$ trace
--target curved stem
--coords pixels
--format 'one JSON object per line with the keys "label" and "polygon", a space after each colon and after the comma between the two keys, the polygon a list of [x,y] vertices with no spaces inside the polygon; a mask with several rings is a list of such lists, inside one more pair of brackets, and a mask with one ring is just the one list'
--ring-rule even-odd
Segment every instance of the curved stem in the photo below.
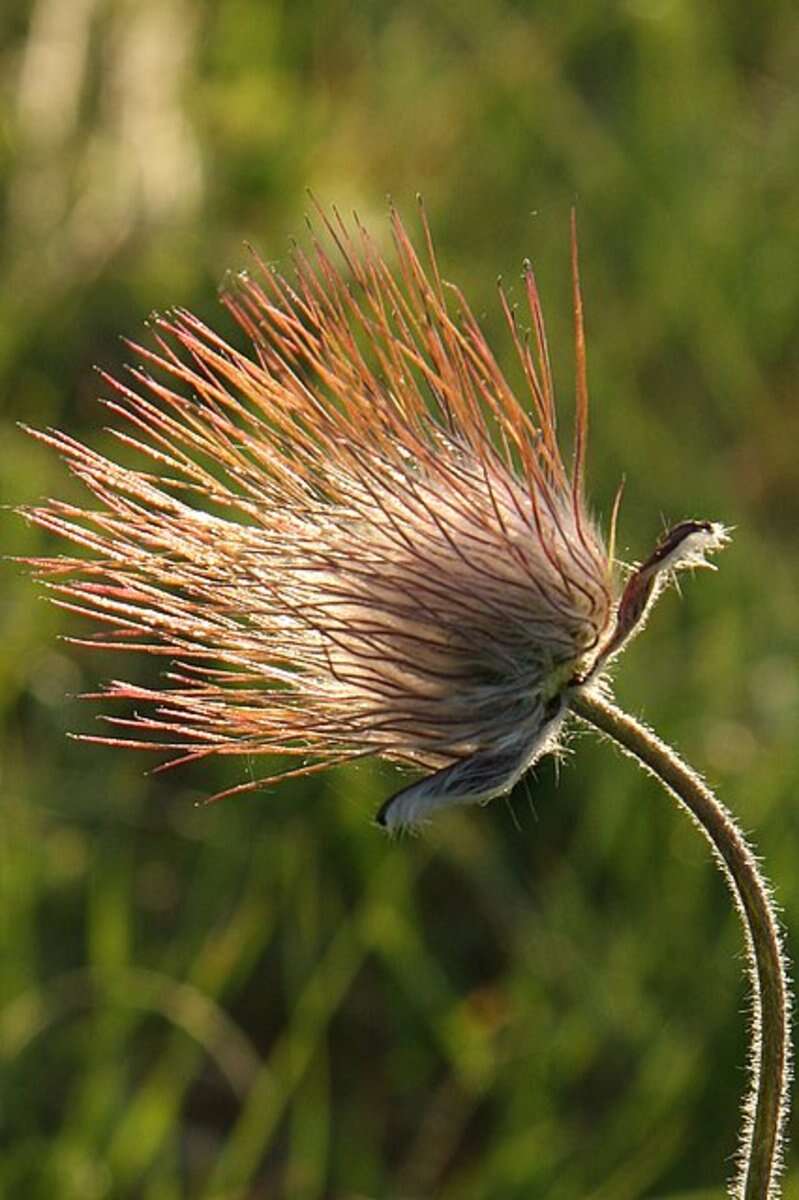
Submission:
{"label": "curved stem", "polygon": [[738,1172],[730,1187],[734,1200],[777,1200],[782,1134],[787,1115],[790,1063],[789,997],[786,960],[782,950],[780,933],[770,892],[752,852],[731,816],[698,775],[651,731],[593,690],[581,687],[571,694],[570,707],[577,716],[605,734],[655,776],[689,812],[710,843],[726,877],[744,927],[753,993],[752,1047],[750,1059],[751,1089],[745,1100]]}

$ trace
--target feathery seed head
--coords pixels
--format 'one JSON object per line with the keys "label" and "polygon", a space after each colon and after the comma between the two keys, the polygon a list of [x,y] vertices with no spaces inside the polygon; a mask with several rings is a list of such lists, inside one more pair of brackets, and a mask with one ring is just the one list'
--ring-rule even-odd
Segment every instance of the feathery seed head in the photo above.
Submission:
{"label": "feathery seed head", "polygon": [[351,231],[336,214],[323,220],[338,261],[314,238],[311,255],[295,250],[292,281],[260,263],[257,279],[244,275],[222,300],[253,343],[251,355],[240,353],[187,311],[155,319],[155,348],[133,346],[140,361],[125,382],[106,377],[119,440],[143,456],[139,469],[124,467],[57,431],[34,434],[59,452],[96,498],[91,510],[53,501],[25,512],[32,521],[84,548],[88,556],[33,559],[59,604],[100,621],[103,632],[84,640],[95,646],[148,651],[172,660],[163,689],[152,690],[114,681],[103,697],[149,703],[149,714],[111,717],[121,734],[91,740],[171,750],[174,762],[214,754],[289,755],[299,764],[271,780],[372,754],[429,772],[382,807],[379,818],[389,828],[416,822],[433,808],[502,795],[556,739],[569,683],[591,676],[645,614],[659,570],[675,568],[679,544],[689,551],[687,566],[725,540],[721,527],[688,522],[619,607],[610,558],[582,500],[588,397],[575,241],[572,237],[577,370],[576,429],[570,469],[561,456],[544,323],[532,269],[523,276],[532,334],[526,336],[502,290],[500,298],[529,396],[516,398],[462,295],[440,278],[427,225],[425,267],[396,215],[391,215],[398,271],[392,272],[357,219]]}

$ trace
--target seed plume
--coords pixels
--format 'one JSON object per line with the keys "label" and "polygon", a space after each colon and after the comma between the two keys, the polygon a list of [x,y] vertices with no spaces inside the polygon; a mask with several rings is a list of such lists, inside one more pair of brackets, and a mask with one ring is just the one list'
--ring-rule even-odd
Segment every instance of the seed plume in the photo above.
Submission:
{"label": "seed plume", "polygon": [[104,376],[116,438],[139,455],[139,467],[123,466],[59,431],[38,432],[94,495],[91,509],[51,500],[25,513],[32,521],[83,548],[79,556],[34,559],[57,603],[101,623],[83,642],[162,655],[170,662],[161,689],[114,680],[99,695],[137,707],[107,719],[116,730],[93,740],[170,751],[171,763],[213,754],[263,755],[279,760],[267,782],[371,754],[426,772],[380,810],[389,827],[412,823],[437,806],[488,800],[504,793],[556,739],[569,681],[597,667],[617,609],[610,557],[583,501],[583,484],[588,412],[581,302],[574,235],[573,264],[577,373],[576,433],[568,468],[559,449],[553,384],[542,311],[533,270],[524,267],[525,316],[521,320],[500,287],[500,300],[527,393],[517,398],[460,290],[442,281],[424,215],[421,255],[393,213],[394,265],[389,265],[356,217],[348,226],[334,211],[306,251],[295,249],[291,278],[261,263],[222,297],[252,346],[245,354],[185,310],[154,318],[152,345],[130,344],[137,360],[123,380]]}

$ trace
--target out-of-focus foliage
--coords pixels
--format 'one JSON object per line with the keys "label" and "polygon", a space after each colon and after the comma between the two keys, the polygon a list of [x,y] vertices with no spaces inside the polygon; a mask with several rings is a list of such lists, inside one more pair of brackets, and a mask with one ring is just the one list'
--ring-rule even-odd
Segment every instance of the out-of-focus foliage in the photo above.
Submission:
{"label": "out-of-focus foliage", "polygon": [[[227,270],[248,264],[244,240],[285,263],[290,232],[302,236],[307,186],[324,202],[357,209],[378,237],[387,239],[386,194],[413,224],[416,191],[424,194],[446,275],[458,280],[503,345],[493,280],[512,280],[526,254],[539,270],[563,403],[572,389],[566,231],[570,204],[579,207],[592,395],[591,480],[598,510],[606,516],[620,475],[627,478],[619,550],[629,559],[648,552],[664,520],[706,516],[738,527],[718,573],[686,581],[683,600],[668,596],[618,672],[618,696],[681,746],[755,835],[799,950],[797,591],[797,326],[799,322],[799,21],[793,3],[632,0],[620,4],[339,0],[17,0],[0,11],[1,387],[0,502],[78,494],[57,463],[14,424],[59,425],[99,446],[107,444],[93,363],[117,371],[150,309],[186,304],[233,335],[214,295]],[[546,764],[510,804],[441,819],[426,838],[387,843],[369,818],[396,778],[367,767],[204,810],[193,805],[249,765],[145,776],[143,757],[68,742],[65,731],[94,728],[92,708],[67,698],[114,674],[154,679],[158,665],[109,660],[56,640],[81,624],[41,602],[20,570],[7,566],[2,579],[2,969],[0,1039],[4,1092],[0,1191],[31,1200],[420,1197],[633,1200],[638,1197],[717,1196],[734,1142],[745,1055],[740,933],[720,878],[694,828],[629,764],[581,735],[558,775]],[[6,512],[1,543],[8,554],[41,553],[45,541]],[[799,1195],[792,1155],[786,1191]]]}

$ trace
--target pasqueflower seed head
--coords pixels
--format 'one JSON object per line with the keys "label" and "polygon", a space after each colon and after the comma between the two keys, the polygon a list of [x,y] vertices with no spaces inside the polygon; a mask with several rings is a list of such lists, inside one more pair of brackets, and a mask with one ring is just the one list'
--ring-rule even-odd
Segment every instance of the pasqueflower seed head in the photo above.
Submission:
{"label": "pasqueflower seed head", "polygon": [[101,631],[81,640],[95,646],[150,652],[171,660],[162,689],[112,681],[100,695],[138,706],[130,715],[106,717],[118,730],[95,741],[170,751],[172,764],[213,754],[283,756],[272,781],[372,754],[426,773],[382,807],[378,819],[389,828],[416,823],[435,807],[488,800],[505,792],[556,740],[570,683],[589,678],[629,635],[648,609],[660,568],[674,569],[685,544],[692,565],[724,541],[722,527],[690,521],[632,577],[619,604],[611,558],[584,504],[583,482],[588,412],[582,315],[574,233],[572,237],[577,388],[574,444],[567,469],[558,446],[554,395],[543,319],[534,274],[527,265],[522,276],[531,332],[526,335],[501,288],[499,295],[528,395],[517,399],[460,291],[441,280],[425,220],[423,263],[396,214],[392,218],[396,265],[389,266],[356,218],[349,228],[335,212],[308,253],[296,249],[291,280],[260,262],[255,277],[243,275],[222,300],[252,343],[249,354],[234,348],[187,311],[154,318],[154,345],[131,345],[138,360],[123,381],[104,376],[117,439],[140,456],[140,467],[123,466],[58,431],[39,432],[94,496],[88,509],[52,500],[25,513],[33,522],[83,548],[81,556],[31,559],[59,604],[101,622]]}

